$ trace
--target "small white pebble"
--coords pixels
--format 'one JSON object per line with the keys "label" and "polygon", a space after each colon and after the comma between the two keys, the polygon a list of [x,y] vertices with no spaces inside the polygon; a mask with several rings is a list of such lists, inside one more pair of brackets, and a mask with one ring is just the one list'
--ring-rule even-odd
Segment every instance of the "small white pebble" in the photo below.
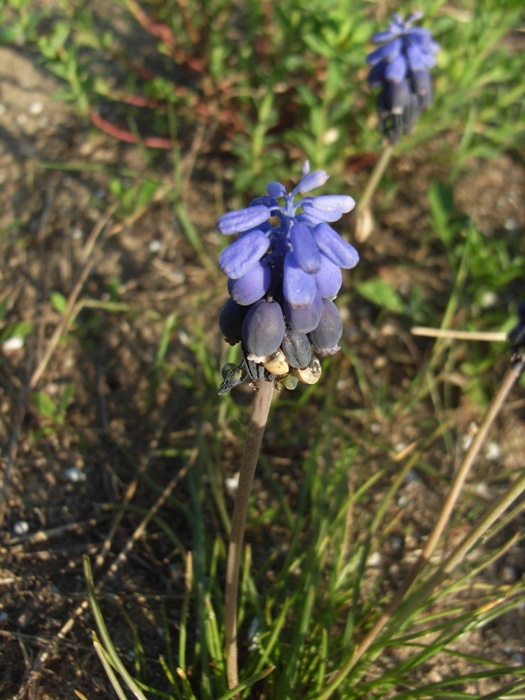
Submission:
{"label": "small white pebble", "polygon": [[77,483],[85,481],[87,477],[85,473],[81,470],[74,466],[66,468],[63,472],[64,478],[69,481],[73,483]]}
{"label": "small white pebble", "polygon": [[370,567],[376,567],[380,566],[382,559],[381,555],[379,552],[375,552],[368,558],[367,562]]}
{"label": "small white pebble", "polygon": [[76,240],[81,239],[83,236],[83,232],[81,228],[77,226],[76,228],[75,226],[71,232],[71,237]]}
{"label": "small white pebble", "polygon": [[399,552],[403,549],[404,543],[404,538],[399,535],[392,535],[390,538],[390,542],[392,550],[395,552]]}
{"label": "small white pebble", "polygon": [[186,276],[181,272],[177,271],[173,271],[170,275],[169,279],[175,284],[181,284],[185,282],[186,280]]}
{"label": "small white pebble", "polygon": [[24,125],[27,123],[28,119],[27,115],[23,113],[19,113],[16,117],[16,122],[20,125]]}
{"label": "small white pebble", "polygon": [[225,478],[224,481],[225,488],[228,494],[233,495],[237,492],[239,480],[239,476],[238,474],[233,477]]}
{"label": "small white pebble", "polygon": [[182,330],[180,330],[178,334],[179,341],[180,341],[183,346],[188,347],[190,346],[191,342],[190,337],[186,331]]}
{"label": "small white pebble", "polygon": [[397,503],[399,507],[403,508],[407,506],[409,504],[410,500],[407,496],[402,496],[398,499]]}
{"label": "small white pebble", "polygon": [[482,295],[481,300],[481,304],[482,308],[488,308],[496,305],[498,300],[497,294],[492,291],[487,291]]}
{"label": "small white pebble", "polygon": [[471,435],[465,434],[459,437],[459,445],[462,451],[466,452],[469,448],[472,442],[473,438]]}
{"label": "small white pebble", "polygon": [[373,422],[370,426],[370,430],[373,434],[377,434],[380,432],[381,428],[379,423],[375,422]]}
{"label": "small white pebble", "polygon": [[513,231],[519,228],[519,222],[516,218],[512,217],[510,218],[509,218],[504,222],[504,226],[506,230]]}
{"label": "small white pebble", "polygon": [[486,483],[480,481],[475,487],[476,493],[486,500],[490,500],[494,497],[490,489]]}
{"label": "small white pebble", "polygon": [[148,247],[151,253],[158,253],[161,249],[162,245],[162,241],[159,239],[153,239],[149,242]]}
{"label": "small white pebble", "polygon": [[500,445],[493,441],[488,443],[486,448],[485,455],[486,459],[490,461],[497,461],[501,458],[503,453]]}
{"label": "small white pebble", "polygon": [[325,145],[331,145],[337,141],[339,137],[339,130],[335,127],[329,129],[322,134],[320,141]]}
{"label": "small white pebble", "polygon": [[14,523],[12,527],[12,532],[17,536],[23,536],[29,532],[29,522],[21,520]]}
{"label": "small white pebble", "polygon": [[401,443],[397,443],[394,447],[395,452],[399,453],[406,449],[407,446],[406,443],[400,442]]}
{"label": "small white pebble", "polygon": [[44,109],[44,105],[42,101],[38,100],[34,100],[36,101],[33,101],[29,104],[28,109],[29,113],[33,115],[38,115],[42,113]]}
{"label": "small white pebble", "polygon": [[9,338],[2,343],[2,349],[6,352],[12,352],[17,351],[23,348],[24,344],[24,338],[21,336],[13,336]]}

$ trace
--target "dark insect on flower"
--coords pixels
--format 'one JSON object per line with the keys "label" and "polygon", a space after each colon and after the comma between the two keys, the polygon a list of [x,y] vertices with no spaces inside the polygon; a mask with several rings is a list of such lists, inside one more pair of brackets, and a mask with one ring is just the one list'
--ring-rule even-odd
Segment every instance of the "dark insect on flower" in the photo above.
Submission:
{"label": "dark insect on flower", "polygon": [[[221,310],[219,324],[226,340],[231,344],[241,341],[245,364],[255,387],[260,380],[283,381],[293,373],[303,382],[313,383],[319,379],[321,371],[319,361],[312,355],[311,342],[322,356],[336,352],[342,329],[341,316],[332,301],[337,295],[342,283],[341,268],[351,269],[359,262],[358,252],[329,225],[356,206],[354,200],[346,195],[325,195],[315,197],[305,194],[325,183],[329,176],[322,170],[311,172],[307,160],[299,183],[289,194],[280,182],[269,182],[266,195],[254,199],[249,207],[227,213],[219,219],[218,230],[225,235],[239,233],[238,239],[225,249],[219,259],[219,265],[228,278],[229,299]],[[296,381],[287,378],[285,386],[292,389]]]}
{"label": "dark insect on flower", "polygon": [[223,381],[220,386],[218,392],[219,395],[223,395],[230,392],[232,388],[243,382],[246,377],[246,373],[243,368],[231,363],[227,363],[222,369]]}
{"label": "dark insect on flower", "polygon": [[429,31],[420,27],[412,26],[414,22],[421,18],[421,13],[412,14],[405,22],[399,14],[395,13],[387,31],[376,33],[372,38],[372,42],[382,45],[367,56],[367,61],[372,66],[367,80],[372,88],[381,88],[377,100],[380,131],[391,144],[395,144],[403,133],[410,133],[421,111],[427,109],[432,101],[432,86],[429,71],[436,63],[435,55],[440,48],[433,40]]}

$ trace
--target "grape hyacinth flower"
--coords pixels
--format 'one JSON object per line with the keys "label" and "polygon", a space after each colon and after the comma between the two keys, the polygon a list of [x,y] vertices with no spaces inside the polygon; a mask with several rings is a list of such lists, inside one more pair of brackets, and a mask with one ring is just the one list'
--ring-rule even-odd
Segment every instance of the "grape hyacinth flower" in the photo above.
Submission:
{"label": "grape hyacinth flower", "polygon": [[[311,172],[307,160],[303,166],[303,177],[289,194],[280,182],[269,182],[266,194],[253,200],[249,207],[224,214],[218,221],[218,230],[224,235],[239,234],[238,239],[225,249],[219,259],[219,266],[228,278],[229,298],[220,313],[219,324],[227,342],[234,344],[241,342],[246,367],[255,387],[263,380],[279,380],[288,388],[295,388],[298,380],[307,383],[315,383],[321,375],[320,363],[314,353],[322,357],[336,353],[342,332],[341,317],[333,301],[342,285],[341,268],[351,269],[359,262],[358,252],[329,225],[356,206],[354,200],[348,195],[331,195],[311,196],[305,194],[326,183],[329,175],[321,170]],[[224,381],[218,393],[226,393],[232,385],[240,382],[238,367],[226,366],[223,371]]]}
{"label": "grape hyacinth flower", "polygon": [[410,133],[421,111],[429,107],[432,100],[432,87],[429,71],[436,63],[435,55],[440,48],[433,40],[429,31],[423,28],[412,26],[414,22],[421,18],[421,13],[414,13],[405,22],[399,14],[395,13],[387,30],[373,35],[372,42],[382,45],[367,56],[367,61],[372,66],[367,80],[372,88],[381,88],[377,101],[380,133],[393,145],[403,133]]}

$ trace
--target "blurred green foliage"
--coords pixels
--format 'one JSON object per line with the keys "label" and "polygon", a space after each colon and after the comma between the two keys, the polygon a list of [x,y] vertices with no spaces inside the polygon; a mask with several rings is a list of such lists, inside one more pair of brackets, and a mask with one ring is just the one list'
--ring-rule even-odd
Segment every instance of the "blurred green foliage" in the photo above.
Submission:
{"label": "blurred green foliage", "polygon": [[[284,0],[276,5],[252,0],[214,0],[210,2],[107,0],[95,3],[87,0],[63,0],[43,6],[33,0],[18,0],[2,4],[0,41],[36,49],[44,66],[64,81],[58,96],[72,102],[102,128],[113,128],[124,137],[169,148],[172,137],[167,106],[174,106],[181,149],[185,150],[197,125],[205,125],[214,135],[210,148],[229,155],[235,167],[235,183],[239,193],[251,189],[256,182],[287,177],[289,161],[308,157],[316,168],[329,165],[333,174],[343,173],[347,161],[360,153],[377,150],[380,145],[375,126],[374,96],[368,88],[366,58],[372,34],[390,21],[383,7],[360,0],[328,0],[322,4],[305,0]],[[443,151],[457,172],[467,156],[490,157],[500,149],[524,145],[524,89],[520,27],[524,12],[521,0],[471,0],[453,4],[438,0],[423,0],[418,7],[424,13],[423,25],[429,28],[441,47],[434,73],[436,99],[430,111],[422,116],[414,135],[399,145],[400,152],[434,137],[443,136]],[[416,8],[405,0],[392,9],[406,15]],[[449,134],[460,134],[457,153],[450,153]]]}

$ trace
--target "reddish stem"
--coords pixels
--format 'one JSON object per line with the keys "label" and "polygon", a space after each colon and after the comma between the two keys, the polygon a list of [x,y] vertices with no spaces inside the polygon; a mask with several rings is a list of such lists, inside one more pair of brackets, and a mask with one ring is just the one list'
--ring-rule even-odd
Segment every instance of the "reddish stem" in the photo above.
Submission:
{"label": "reddish stem", "polygon": [[128,130],[120,128],[103,118],[94,110],[92,110],[90,116],[92,123],[98,128],[105,133],[124,142],[135,144],[140,143],[146,147],[150,148],[171,149],[176,145],[172,139],[154,136],[139,138],[134,134]]}

